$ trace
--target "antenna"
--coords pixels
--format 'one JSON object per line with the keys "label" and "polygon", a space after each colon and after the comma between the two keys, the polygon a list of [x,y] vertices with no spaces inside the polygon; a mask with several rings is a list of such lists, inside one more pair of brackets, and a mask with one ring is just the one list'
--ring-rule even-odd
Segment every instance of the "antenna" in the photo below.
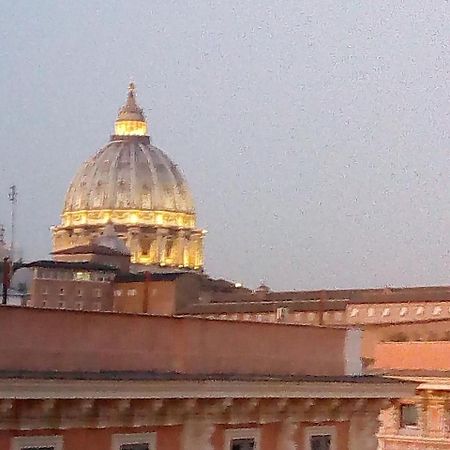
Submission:
{"label": "antenna", "polygon": [[14,184],[10,186],[8,197],[11,204],[11,237],[10,254],[10,258],[11,262],[14,262],[15,237],[15,226],[16,216],[17,194],[17,189]]}

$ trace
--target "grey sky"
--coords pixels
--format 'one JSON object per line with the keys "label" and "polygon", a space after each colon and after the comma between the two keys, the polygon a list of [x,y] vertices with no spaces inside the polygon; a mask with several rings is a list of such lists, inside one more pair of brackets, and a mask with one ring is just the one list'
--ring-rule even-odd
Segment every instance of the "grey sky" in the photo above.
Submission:
{"label": "grey sky", "polygon": [[47,257],[50,246],[49,226],[58,222],[66,188],[81,163],[107,141],[119,106],[123,103],[130,76],[136,81],[139,101],[146,111],[153,140],[183,169],[196,199],[199,225],[207,229],[206,268],[213,276],[222,276],[254,286],[261,280],[278,289],[291,289],[433,284],[450,284],[450,3],[442,0],[312,1],[291,0],[75,1],[4,1],[0,1],[0,97],[2,105],[0,128],[0,222],[10,223],[6,190],[13,181],[19,189],[19,240],[26,259]]}

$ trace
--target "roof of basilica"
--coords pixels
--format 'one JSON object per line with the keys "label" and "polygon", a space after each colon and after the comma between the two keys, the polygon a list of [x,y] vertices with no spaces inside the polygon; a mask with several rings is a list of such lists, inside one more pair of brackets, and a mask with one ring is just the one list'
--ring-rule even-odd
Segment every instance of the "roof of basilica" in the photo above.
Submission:
{"label": "roof of basilica", "polygon": [[147,126],[143,112],[136,102],[134,83],[130,85],[127,100],[124,106],[120,109],[116,123],[116,130],[110,141],[91,158],[86,161],[76,175],[68,190],[65,201],[64,212],[99,210],[121,210],[128,209],[152,211],[170,211],[191,214],[195,213],[192,197],[188,186],[180,170],[165,153],[153,145],[147,133]]}

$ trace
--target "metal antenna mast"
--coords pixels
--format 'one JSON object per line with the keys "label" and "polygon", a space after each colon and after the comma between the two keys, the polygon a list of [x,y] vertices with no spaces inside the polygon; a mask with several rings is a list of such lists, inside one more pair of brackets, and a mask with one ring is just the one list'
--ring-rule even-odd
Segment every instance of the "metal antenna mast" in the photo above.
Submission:
{"label": "metal antenna mast", "polygon": [[9,191],[8,197],[11,204],[11,236],[10,255],[10,259],[13,264],[14,261],[15,239],[15,226],[16,216],[17,194],[17,189],[15,185],[11,185]]}

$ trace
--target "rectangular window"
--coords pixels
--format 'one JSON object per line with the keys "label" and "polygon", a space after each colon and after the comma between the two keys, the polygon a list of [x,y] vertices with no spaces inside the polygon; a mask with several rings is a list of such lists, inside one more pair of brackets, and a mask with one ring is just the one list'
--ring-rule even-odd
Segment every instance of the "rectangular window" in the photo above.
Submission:
{"label": "rectangular window", "polygon": [[259,429],[255,428],[243,428],[241,429],[231,429],[225,430],[225,445],[224,450],[260,450],[260,433]]}
{"label": "rectangular window", "polygon": [[401,428],[410,427],[418,427],[418,411],[416,405],[412,404],[404,404],[400,406],[400,424]]}
{"label": "rectangular window", "polygon": [[232,439],[231,443],[230,444],[230,450],[254,450],[255,446],[255,440],[253,439]]}
{"label": "rectangular window", "polygon": [[25,446],[27,447],[22,447],[22,450],[55,450],[55,447],[53,446]]}
{"label": "rectangular window", "polygon": [[98,288],[94,290],[94,293],[97,298],[100,298],[102,293],[101,291],[102,290]]}
{"label": "rectangular window", "polygon": [[12,450],[63,450],[63,440],[62,436],[23,436],[21,437],[16,437],[12,439]]}
{"label": "rectangular window", "polygon": [[305,444],[304,446],[305,450],[336,450],[336,432],[335,427],[331,426],[312,426],[306,428],[305,433]]}
{"label": "rectangular window", "polygon": [[150,450],[149,444],[145,443],[143,444],[136,443],[138,444],[123,444],[120,446],[120,450]]}
{"label": "rectangular window", "polygon": [[331,436],[329,435],[314,435],[310,437],[310,446],[311,450],[330,450],[331,448]]}
{"label": "rectangular window", "polygon": [[73,279],[79,281],[89,281],[91,278],[91,274],[88,272],[82,271],[78,271],[73,274]]}
{"label": "rectangular window", "polygon": [[156,433],[132,433],[130,434],[119,434],[113,435],[112,442],[112,450],[156,450]]}

